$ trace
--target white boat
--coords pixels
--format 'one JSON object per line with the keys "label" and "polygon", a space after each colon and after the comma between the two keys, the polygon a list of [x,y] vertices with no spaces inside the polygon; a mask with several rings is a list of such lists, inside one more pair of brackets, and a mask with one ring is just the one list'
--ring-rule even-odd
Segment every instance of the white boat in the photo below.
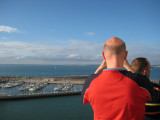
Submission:
{"label": "white boat", "polygon": [[22,91],[26,90],[26,87],[23,87],[19,88],[20,91]]}
{"label": "white boat", "polygon": [[22,84],[24,83],[20,82],[9,82],[5,84],[3,84],[4,89],[5,88],[9,88],[21,85]]}
{"label": "white boat", "polygon": [[38,89],[35,87],[31,87],[30,89],[29,87],[29,91],[34,91]]}
{"label": "white boat", "polygon": [[69,82],[64,82],[66,83],[59,84],[56,88],[55,86],[54,91],[69,91],[73,86],[73,84]]}
{"label": "white boat", "polygon": [[2,87],[6,88],[10,88],[14,86],[13,83],[7,83]]}
{"label": "white boat", "polygon": [[4,84],[0,84],[0,88],[3,88],[4,86]]}
{"label": "white boat", "polygon": [[23,84],[22,82],[16,82],[12,84],[14,84],[14,86],[19,86]]}
{"label": "white boat", "polygon": [[63,84],[59,84],[58,86],[54,88],[54,91],[60,91],[66,86]]}
{"label": "white boat", "polygon": [[25,91],[26,89],[26,91],[35,86],[36,85],[27,85],[29,86],[24,86],[18,89],[21,91]]}
{"label": "white boat", "polygon": [[69,83],[63,88],[62,87],[62,91],[69,91],[73,86],[73,84]]}
{"label": "white boat", "polygon": [[38,84],[40,85],[36,85],[30,88],[29,91],[32,91],[39,90],[45,87],[45,85],[43,84]]}

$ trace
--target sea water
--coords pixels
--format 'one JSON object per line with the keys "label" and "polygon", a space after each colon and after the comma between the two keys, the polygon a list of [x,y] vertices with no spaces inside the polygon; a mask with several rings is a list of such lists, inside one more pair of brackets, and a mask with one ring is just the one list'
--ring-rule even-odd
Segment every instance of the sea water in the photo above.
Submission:
{"label": "sea water", "polygon": [[[24,100],[0,101],[0,120],[92,120],[93,118],[93,112],[91,107],[90,104],[83,105],[80,100],[81,95],[77,95],[75,96],[56,97],[48,98],[28,99]],[[39,65],[0,65],[0,75],[3,76],[40,76],[44,77],[51,76],[60,76],[79,75],[88,75],[94,72],[98,66],[94,65],[88,66],[69,66]],[[160,79],[160,68],[154,66],[151,70],[151,79]],[[150,118],[146,118],[146,120],[155,120],[157,119]]]}
{"label": "sea water", "polygon": [[[0,76],[15,76],[36,77],[34,76],[43,77],[47,77],[60,76],[64,76],[81,75],[89,75],[93,73],[98,67],[98,65],[25,65],[19,64],[21,65],[9,64],[0,64]],[[160,79],[160,67],[152,67],[151,70],[151,74],[150,79]]]}
{"label": "sea water", "polygon": [[87,75],[91,74],[95,71],[98,66],[96,65],[21,65],[23,64],[18,65],[10,64],[8,65],[0,64],[0,76],[19,76],[32,77],[36,76],[41,77],[48,77],[59,76],[63,76],[80,75]]}
{"label": "sea water", "polygon": [[75,96],[58,97],[50,98],[46,98],[32,99],[13,101],[0,101],[0,119],[3,120],[91,120],[93,119],[93,115],[92,110],[89,104],[85,105],[83,105],[80,101],[80,95]]}

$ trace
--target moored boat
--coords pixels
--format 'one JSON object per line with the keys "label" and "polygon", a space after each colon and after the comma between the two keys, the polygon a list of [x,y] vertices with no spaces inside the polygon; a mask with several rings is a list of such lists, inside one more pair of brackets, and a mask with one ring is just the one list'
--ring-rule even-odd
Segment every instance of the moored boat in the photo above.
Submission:
{"label": "moored boat", "polygon": [[58,86],[54,88],[54,91],[60,91],[66,86],[63,84],[59,84]]}

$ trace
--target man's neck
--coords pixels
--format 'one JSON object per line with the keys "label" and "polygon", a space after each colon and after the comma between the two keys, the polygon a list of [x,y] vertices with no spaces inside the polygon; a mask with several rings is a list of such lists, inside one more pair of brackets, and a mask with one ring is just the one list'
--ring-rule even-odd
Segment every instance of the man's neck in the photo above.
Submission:
{"label": "man's neck", "polygon": [[111,66],[107,66],[107,69],[123,69],[123,67],[119,67],[117,66],[118,67]]}
{"label": "man's neck", "polygon": [[119,69],[123,69],[123,59],[120,58],[122,57],[117,56],[113,56],[108,59],[106,61],[107,68],[112,68]]}
{"label": "man's neck", "polygon": [[111,64],[107,64],[107,68],[122,69],[123,69],[123,65],[122,65],[119,63],[114,63],[112,62]]}

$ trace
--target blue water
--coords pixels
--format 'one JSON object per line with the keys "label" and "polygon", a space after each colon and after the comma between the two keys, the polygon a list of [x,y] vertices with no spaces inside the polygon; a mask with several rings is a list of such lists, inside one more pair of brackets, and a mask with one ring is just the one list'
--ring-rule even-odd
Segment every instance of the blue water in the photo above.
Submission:
{"label": "blue water", "polygon": [[150,79],[159,79],[160,81],[160,67],[153,67],[151,68]]}
{"label": "blue water", "polygon": [[[98,67],[98,65],[21,65],[7,64],[9,65],[0,64],[0,76],[23,76],[27,77],[31,76],[47,77],[60,76],[64,76],[81,75],[89,75],[93,73]],[[150,80],[151,79],[160,79],[160,67],[152,67],[151,72]]]}
{"label": "blue water", "polygon": [[78,95],[76,96],[57,97],[52,98],[32,99],[27,100],[11,101],[1,101],[0,104],[0,119],[3,120],[92,120],[93,118],[93,113],[91,108],[89,104],[85,105],[83,105],[80,101],[80,95]]}
{"label": "blue water", "polygon": [[81,65],[8,65],[0,64],[0,76],[27,76],[25,77],[32,76],[47,77],[58,76],[62,76],[79,75],[87,75],[91,74],[95,71],[98,66],[96,65],[89,65],[85,66]]}
{"label": "blue water", "polygon": [[[91,107],[90,104],[84,105],[80,102],[80,95],[75,95],[77,96],[56,97],[50,98],[28,99],[24,100],[6,101],[0,101],[0,120],[92,120],[93,118],[93,112]],[[96,65],[80,66],[76,65],[72,66],[52,65],[0,65],[0,76],[38,76],[42,77],[55,76],[59,76],[80,75],[88,75],[94,72],[98,66]],[[152,68],[151,71],[151,75],[150,79],[160,79],[160,68],[156,67],[158,68]],[[48,86],[47,85],[46,90],[51,92],[55,86]],[[12,92],[12,94],[19,94],[21,93],[16,93],[14,89],[10,91]],[[158,120],[156,119],[150,118],[146,118],[146,120]],[[40,92],[46,92],[44,89]],[[79,89],[81,89],[81,86],[79,86]]]}

